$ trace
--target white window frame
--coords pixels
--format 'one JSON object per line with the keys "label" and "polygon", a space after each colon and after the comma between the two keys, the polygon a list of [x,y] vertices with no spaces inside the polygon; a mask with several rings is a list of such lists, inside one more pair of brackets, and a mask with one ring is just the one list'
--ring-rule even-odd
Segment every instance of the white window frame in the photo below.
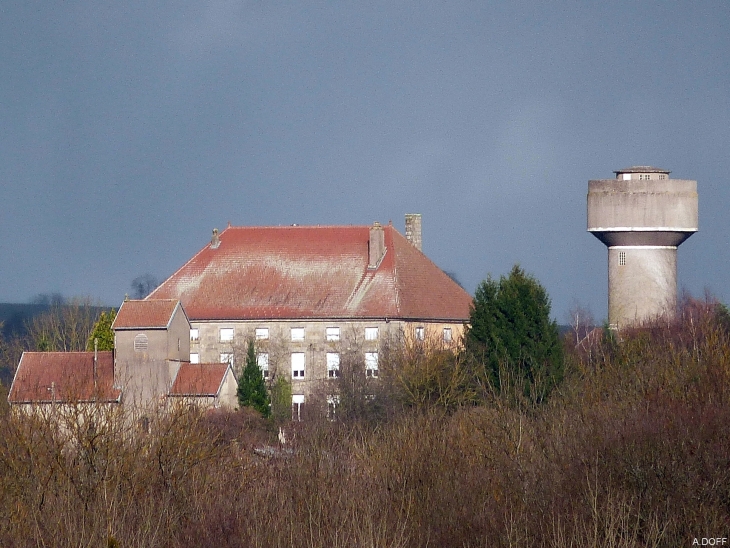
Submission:
{"label": "white window frame", "polygon": [[365,330],[365,340],[370,341],[377,340],[379,335],[379,328],[377,327],[366,327]]}
{"label": "white window frame", "polygon": [[256,328],[255,331],[255,339],[258,340],[268,340],[269,338],[269,328],[267,327],[263,327],[261,328]]}
{"label": "white window frame", "polygon": [[233,366],[234,360],[234,354],[231,352],[223,352],[219,354],[220,362],[218,363],[227,363]]}
{"label": "white window frame", "polygon": [[291,370],[292,380],[301,380],[305,378],[306,370],[306,362],[305,353],[301,352],[292,352],[291,355]]}
{"label": "white window frame", "polygon": [[340,328],[338,327],[327,327],[326,330],[326,340],[329,341],[339,341],[340,339]]}
{"label": "white window frame", "polygon": [[378,352],[365,352],[365,368],[367,377],[372,377],[376,378],[379,376],[378,361]]}
{"label": "white window frame", "polygon": [[190,363],[193,364],[199,364],[200,362],[200,360],[199,353],[191,353],[190,356]]}
{"label": "white window frame", "polygon": [[291,342],[300,342],[305,340],[305,327],[291,327]]}
{"label": "white window frame", "polygon": [[332,379],[340,377],[340,353],[332,353],[328,352],[326,355],[327,370],[328,378]]}
{"label": "white window frame", "polygon": [[199,340],[199,329],[197,328],[191,328],[190,331],[190,341],[193,342],[198,342]]}
{"label": "white window frame", "polygon": [[257,353],[257,364],[260,369],[262,373],[263,378],[267,379],[269,376],[269,353]]}
{"label": "white window frame", "polygon": [[327,415],[329,420],[335,420],[336,416],[336,410],[340,403],[340,395],[326,395],[327,407]]}
{"label": "white window frame", "polygon": [[219,328],[219,342],[233,342],[235,333],[233,327],[229,327],[225,328]]}
{"label": "white window frame", "polygon": [[453,333],[452,328],[446,327],[444,328],[443,329],[443,341],[446,343],[451,343],[453,340]]}
{"label": "white window frame", "polygon": [[292,394],[292,420],[301,421],[301,407],[305,401],[305,396],[302,394]]}

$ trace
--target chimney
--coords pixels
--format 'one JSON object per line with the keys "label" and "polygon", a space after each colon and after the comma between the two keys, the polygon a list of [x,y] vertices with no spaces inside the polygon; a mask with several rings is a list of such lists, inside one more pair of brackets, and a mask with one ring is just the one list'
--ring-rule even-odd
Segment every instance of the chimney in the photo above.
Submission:
{"label": "chimney", "polygon": [[214,228],[212,233],[211,244],[211,249],[216,249],[220,246],[220,241],[219,237],[218,230],[217,228]]}
{"label": "chimney", "polygon": [[375,269],[380,263],[385,254],[384,230],[380,223],[375,221],[369,231],[368,266],[369,269]]}
{"label": "chimney", "polygon": [[422,251],[422,243],[421,214],[405,214],[405,235],[407,240],[420,251]]}

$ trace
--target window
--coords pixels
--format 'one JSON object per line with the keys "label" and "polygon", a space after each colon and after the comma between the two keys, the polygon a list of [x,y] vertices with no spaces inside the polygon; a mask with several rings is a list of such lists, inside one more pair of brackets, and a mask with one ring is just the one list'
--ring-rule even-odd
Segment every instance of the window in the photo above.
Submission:
{"label": "window", "polygon": [[366,327],[365,330],[365,340],[377,340],[378,338],[378,327]]}
{"label": "window", "polygon": [[256,328],[255,333],[255,339],[258,340],[268,340],[269,338],[269,329],[267,328]]}
{"label": "window", "polygon": [[302,406],[304,403],[304,395],[300,394],[293,394],[292,397],[292,420],[301,421],[302,412]]}
{"label": "window", "polygon": [[662,180],[666,179],[666,175],[664,174],[660,174],[659,177],[660,180]]}
{"label": "window", "polygon": [[190,331],[190,341],[195,342],[199,341],[199,329],[197,328],[191,328]]}
{"label": "window", "polygon": [[137,334],[134,339],[134,352],[146,352],[148,349],[148,337],[144,334]]}
{"label": "window", "polygon": [[232,342],[234,338],[234,328],[219,328],[219,334],[220,342]]}
{"label": "window", "polygon": [[425,338],[425,332],[424,327],[416,327],[415,330],[415,335],[417,340],[422,342]]}
{"label": "window", "polygon": [[443,341],[449,344],[452,340],[452,329],[450,328],[444,328],[443,331]]}
{"label": "window", "polygon": [[327,353],[326,355],[328,378],[336,378],[340,376],[340,372],[339,368],[340,364],[340,355],[337,353]]}
{"label": "window", "polygon": [[327,399],[327,403],[328,409],[327,416],[329,420],[334,420],[336,417],[336,410],[339,405],[340,401],[339,395],[328,395],[326,399]]}
{"label": "window", "polygon": [[227,363],[231,365],[233,365],[233,353],[220,353],[220,363]]}
{"label": "window", "polygon": [[292,353],[291,356],[292,374],[292,378],[298,380],[304,378],[305,374],[305,353]]}
{"label": "window", "polygon": [[340,339],[340,328],[338,327],[330,327],[326,328],[326,340],[329,341],[339,341]]}
{"label": "window", "polygon": [[269,353],[259,353],[257,356],[257,365],[261,370],[263,378],[269,378]]}
{"label": "window", "polygon": [[297,328],[291,328],[291,340],[294,341],[304,341],[305,339],[305,330],[302,326]]}
{"label": "window", "polygon": [[622,251],[620,251],[619,254],[619,265],[623,266],[626,265],[626,252]]}
{"label": "window", "polygon": [[378,377],[378,352],[366,352],[365,355],[366,377]]}
{"label": "window", "polygon": [[200,363],[199,354],[197,353],[191,353],[190,356],[190,363],[192,364],[196,364]]}

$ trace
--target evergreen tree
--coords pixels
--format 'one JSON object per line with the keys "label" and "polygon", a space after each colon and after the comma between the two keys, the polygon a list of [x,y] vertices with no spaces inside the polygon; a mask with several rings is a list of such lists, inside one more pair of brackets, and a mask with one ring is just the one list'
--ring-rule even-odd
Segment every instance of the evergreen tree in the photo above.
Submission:
{"label": "evergreen tree", "polygon": [[261,413],[265,418],[270,415],[269,397],[261,370],[258,365],[253,341],[251,339],[248,344],[246,359],[246,363],[239,379],[237,393],[238,400],[241,407],[252,407]]}
{"label": "evergreen tree", "polygon": [[110,309],[108,313],[102,311],[93,327],[88,339],[86,347],[87,351],[94,351],[94,340],[98,339],[98,351],[110,351],[114,349],[114,334],[111,327],[116,317],[116,309]]}
{"label": "evergreen tree", "polygon": [[[515,264],[508,277],[501,276],[498,281],[489,277],[477,287],[470,315],[470,325],[466,336],[467,348],[472,356],[483,363],[494,386],[499,389],[506,384],[522,384],[526,395],[535,401],[542,401],[553,386],[562,379],[563,367],[562,351],[556,322],[550,319],[550,300],[545,290],[536,279]],[[510,378],[503,378],[506,372]]]}

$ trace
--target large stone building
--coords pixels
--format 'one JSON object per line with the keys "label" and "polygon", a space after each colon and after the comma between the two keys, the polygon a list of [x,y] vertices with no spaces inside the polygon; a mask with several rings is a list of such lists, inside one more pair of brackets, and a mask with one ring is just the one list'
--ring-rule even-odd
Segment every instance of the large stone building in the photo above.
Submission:
{"label": "large stone building", "polygon": [[698,230],[698,197],[696,180],[669,179],[669,171],[647,166],[636,166],[616,171],[615,179],[589,180],[587,207],[587,229],[608,247],[608,319],[611,326],[618,328],[634,325],[662,316],[671,316],[675,313],[677,297],[677,247]]}
{"label": "large stone building", "polygon": [[255,340],[259,364],[268,379],[281,375],[291,380],[295,409],[311,395],[322,390],[322,384],[338,377],[343,351],[355,348],[362,361],[362,375],[372,377],[379,375],[379,354],[384,341],[403,336],[417,338],[436,337],[445,344],[454,344],[461,336],[470,311],[471,296],[421,252],[421,215],[408,215],[405,238],[392,225],[346,226],[229,227],[220,233],[214,231],[212,240],[150,295],[147,299],[180,299],[191,322],[190,362],[232,361],[237,369],[248,340]]}

